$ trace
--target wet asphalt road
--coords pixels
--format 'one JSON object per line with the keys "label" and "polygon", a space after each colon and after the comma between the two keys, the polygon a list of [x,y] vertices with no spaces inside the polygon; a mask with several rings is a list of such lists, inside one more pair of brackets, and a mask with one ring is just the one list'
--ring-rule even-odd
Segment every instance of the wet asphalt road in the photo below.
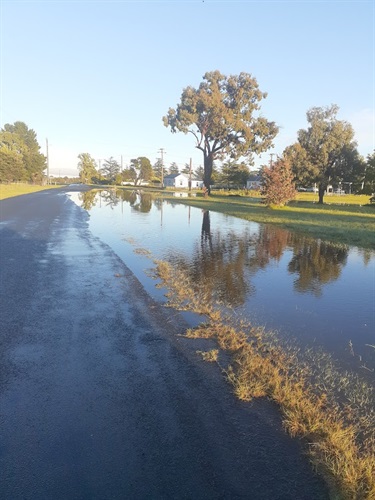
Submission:
{"label": "wet asphalt road", "polygon": [[177,336],[186,326],[175,313],[153,302],[123,262],[89,230],[86,213],[67,198],[61,189],[0,201],[0,250],[0,498],[4,500],[82,499],[328,499],[324,486],[314,475],[297,442],[290,439],[282,432],[277,412],[268,402],[260,401],[248,404],[237,401],[216,366],[203,362],[195,353],[200,343]]}

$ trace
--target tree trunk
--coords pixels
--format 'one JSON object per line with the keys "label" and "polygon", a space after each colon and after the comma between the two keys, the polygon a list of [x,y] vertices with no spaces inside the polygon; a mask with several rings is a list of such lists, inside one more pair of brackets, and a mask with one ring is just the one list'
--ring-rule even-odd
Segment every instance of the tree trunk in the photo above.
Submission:
{"label": "tree trunk", "polygon": [[321,204],[323,204],[323,200],[326,188],[327,187],[323,184],[319,184],[318,190],[319,199],[318,203]]}
{"label": "tree trunk", "polygon": [[213,166],[213,158],[212,154],[204,152],[204,176],[203,183],[204,181],[205,194],[206,196],[210,195],[210,190],[212,174]]}

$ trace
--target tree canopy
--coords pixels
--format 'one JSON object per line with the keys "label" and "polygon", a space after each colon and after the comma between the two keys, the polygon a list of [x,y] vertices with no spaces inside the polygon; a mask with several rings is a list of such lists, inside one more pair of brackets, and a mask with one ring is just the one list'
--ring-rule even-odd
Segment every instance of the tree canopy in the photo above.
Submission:
{"label": "tree canopy", "polygon": [[96,162],[89,153],[82,153],[78,155],[79,161],[78,166],[80,181],[83,183],[91,183],[94,178],[98,176],[97,166]]}
{"label": "tree canopy", "polygon": [[172,162],[169,168],[169,174],[179,174],[180,172],[179,166],[178,166],[176,162]]}
{"label": "tree canopy", "polygon": [[40,148],[35,131],[28,128],[24,122],[18,121],[13,124],[5,124],[3,129],[0,132],[0,182],[24,181],[37,182],[41,182],[43,178],[43,172],[46,167],[46,157],[40,153]]}
{"label": "tree canopy", "polygon": [[220,174],[218,180],[221,183],[228,186],[236,186],[237,188],[241,188],[245,187],[248,179],[250,175],[250,170],[248,166],[243,162],[239,163],[234,161],[228,161],[222,165]]}
{"label": "tree canopy", "polygon": [[105,160],[101,169],[101,173],[105,176],[108,181],[114,183],[118,174],[120,173],[120,169],[121,169],[120,165],[117,160],[116,161],[113,157],[109,157],[111,158]]}
{"label": "tree canopy", "polygon": [[135,159],[131,159],[131,163],[129,168],[127,171],[127,177],[133,181],[135,186],[139,184],[144,181],[148,181],[152,178],[153,174],[153,169],[150,160],[146,157],[139,157]]}
{"label": "tree canopy", "polygon": [[156,178],[160,180],[162,176],[162,174],[163,162],[161,158],[158,158],[154,164],[152,168],[153,168],[153,174]]}
{"label": "tree canopy", "polygon": [[353,162],[357,160],[358,156],[353,128],[348,122],[336,119],[339,109],[337,105],[332,105],[328,107],[314,107],[307,111],[307,120],[310,127],[298,130],[298,142],[285,149],[284,154],[291,162],[294,175],[299,181],[317,183],[319,188],[319,203],[323,203],[324,194],[329,184],[335,181],[341,181],[350,176],[350,172],[353,168]]}
{"label": "tree canopy", "polygon": [[179,131],[186,134],[190,133],[194,136],[197,148],[202,151],[204,159],[204,184],[209,194],[210,189],[213,163],[215,159],[223,160],[227,158],[236,159],[243,157],[251,159],[253,154],[260,154],[273,146],[272,142],[278,131],[276,124],[259,115],[254,115],[261,108],[259,104],[262,99],[266,98],[267,94],[259,90],[257,80],[249,74],[243,72],[238,75],[225,76],[218,71],[213,71],[205,74],[197,90],[190,85],[183,90],[180,102],[175,109],[171,108],[163,119],[164,125],[171,128],[172,133]]}
{"label": "tree canopy", "polygon": [[367,194],[375,194],[375,150],[372,154],[367,156],[367,160],[365,164],[365,169],[363,181],[363,192]]}

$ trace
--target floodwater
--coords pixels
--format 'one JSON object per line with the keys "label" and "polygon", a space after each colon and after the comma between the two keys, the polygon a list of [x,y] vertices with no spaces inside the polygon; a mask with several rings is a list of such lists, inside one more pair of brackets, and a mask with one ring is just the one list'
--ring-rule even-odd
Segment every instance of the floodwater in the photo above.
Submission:
{"label": "floodwater", "polygon": [[327,352],[345,368],[350,368],[375,382],[375,251],[336,244],[303,236],[269,225],[264,225],[167,201],[153,200],[149,193],[110,190],[101,192],[69,193],[70,198],[89,213],[90,230],[113,249],[137,277],[149,293],[158,300],[163,300],[163,292],[157,289],[149,271],[154,267],[153,258],[167,260],[180,268],[196,283],[209,290],[212,296],[230,305],[236,315],[247,318],[254,324],[278,331],[281,338],[290,339],[299,346],[322,349]]}

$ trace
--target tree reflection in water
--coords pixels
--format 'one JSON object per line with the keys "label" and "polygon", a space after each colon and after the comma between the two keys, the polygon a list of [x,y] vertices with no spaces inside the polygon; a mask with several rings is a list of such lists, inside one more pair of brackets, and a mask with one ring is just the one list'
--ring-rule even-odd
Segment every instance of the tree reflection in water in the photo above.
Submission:
{"label": "tree reflection in water", "polygon": [[295,290],[301,292],[311,292],[316,296],[321,296],[323,284],[324,285],[339,278],[342,270],[346,263],[349,250],[348,246],[340,244],[335,244],[323,241],[303,237],[295,235],[291,235],[294,255],[288,266],[288,272],[298,274],[298,276],[294,283]]}
{"label": "tree reflection in water", "polygon": [[98,191],[94,190],[89,190],[91,191],[80,192],[78,196],[79,200],[81,201],[81,205],[85,210],[90,211],[96,204],[98,200],[97,193],[98,195]]}
{"label": "tree reflection in water", "polygon": [[200,245],[196,245],[191,259],[181,255],[171,255],[169,260],[182,269],[194,284],[205,291],[206,296],[212,299],[218,300],[235,307],[243,304],[247,295],[254,292],[254,288],[249,279],[260,269],[266,268],[272,260],[279,261],[286,250],[293,251],[293,256],[288,266],[288,272],[298,274],[298,278],[294,282],[295,290],[302,293],[309,292],[318,297],[321,293],[324,285],[339,278],[342,269],[345,265],[349,249],[346,245],[333,244],[301,236],[280,228],[265,225],[260,227],[258,234],[254,235],[245,230],[241,235],[234,232],[228,232],[224,234],[218,230],[213,233],[211,228],[209,211],[203,211],[203,215]]}
{"label": "tree reflection in water", "polygon": [[[259,269],[264,269],[273,261],[278,262],[287,250],[293,254],[287,268],[288,273],[298,275],[294,282],[294,290],[303,293],[312,293],[317,297],[321,295],[324,285],[338,279],[346,262],[349,250],[347,246],[313,239],[270,225],[260,225],[257,234],[246,229],[240,233],[235,231],[222,231],[216,227],[212,231],[209,210],[203,210],[200,241],[197,241],[191,256],[185,254],[176,247],[167,259],[182,269],[194,284],[205,291],[208,298],[218,300],[232,306],[238,306],[244,303],[247,295],[254,292],[254,287],[251,283],[251,277],[255,275]],[[163,202],[159,200],[153,200],[151,194],[140,190],[111,190],[100,191],[92,190],[80,194],[82,207],[89,210],[98,203],[114,208],[120,201],[127,202],[136,212],[149,213],[154,205],[157,210],[162,210]],[[363,258],[365,265],[372,255],[363,251]]]}
{"label": "tree reflection in water", "polygon": [[146,193],[141,190],[134,190],[130,191],[118,189],[108,189],[104,190],[92,190],[79,193],[79,197],[82,207],[89,212],[93,207],[97,205],[98,201],[105,206],[109,207],[112,209],[117,206],[122,201],[128,202],[133,209],[140,212],[147,213],[151,211],[152,205],[152,196],[150,193]]}
{"label": "tree reflection in water", "polygon": [[118,205],[120,201],[120,199],[115,189],[109,190],[96,190],[95,189],[79,193],[79,198],[81,202],[81,205],[85,210],[90,211],[93,207],[97,205],[99,200],[100,206],[107,206],[112,209]]}
{"label": "tree reflection in water", "polygon": [[279,261],[283,254],[285,249],[288,245],[290,240],[291,234],[289,231],[279,228],[267,225],[260,225],[259,234],[255,242],[253,254],[251,260],[251,267],[256,271],[259,269],[263,269],[269,264],[271,260]]}
{"label": "tree reflection in water", "polygon": [[181,269],[188,276],[189,280],[207,296],[208,300],[216,300],[232,306],[237,306],[243,304],[247,295],[252,291],[251,285],[246,280],[244,268],[249,259],[248,251],[251,247],[251,234],[247,231],[240,236],[234,232],[230,232],[224,235],[218,230],[212,235],[209,211],[203,211],[202,226],[200,244],[196,243],[191,260],[184,255],[170,255],[168,259]]}
{"label": "tree reflection in water", "polygon": [[119,198],[123,201],[127,202],[131,205],[134,210],[144,213],[150,212],[152,207],[152,195],[141,190],[134,190],[130,191],[122,190],[118,190],[116,193]]}
{"label": "tree reflection in water", "polygon": [[202,228],[201,233],[201,246],[203,251],[204,246],[208,245],[211,252],[213,251],[212,240],[210,221],[210,215],[208,210],[202,210],[203,214]]}

